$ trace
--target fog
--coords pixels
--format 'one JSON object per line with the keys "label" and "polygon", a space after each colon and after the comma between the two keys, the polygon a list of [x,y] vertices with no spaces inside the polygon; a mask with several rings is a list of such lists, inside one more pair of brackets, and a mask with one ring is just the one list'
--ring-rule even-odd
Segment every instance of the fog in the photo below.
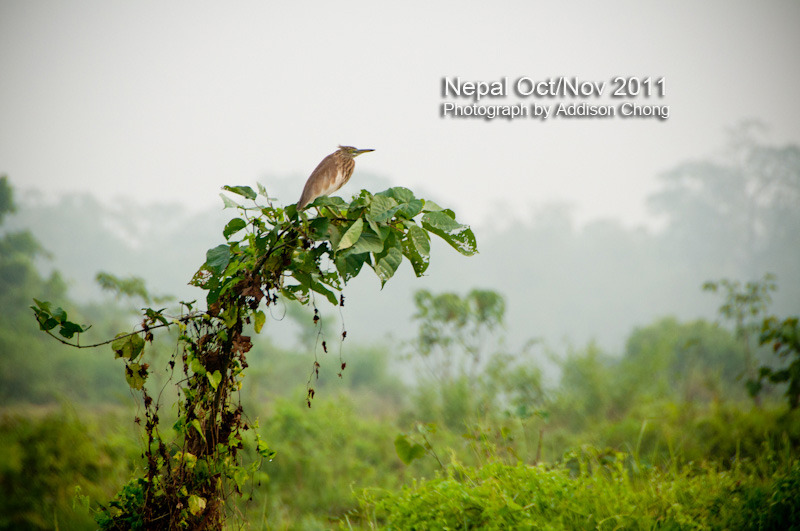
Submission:
{"label": "fog", "polygon": [[[502,5],[405,3],[398,7],[363,3],[275,6],[252,2],[229,6],[144,2],[133,5],[84,2],[54,5],[10,1],[0,6],[0,171],[9,176],[23,204],[11,227],[30,227],[53,256],[41,266],[63,271],[78,301],[99,297],[92,279],[97,271],[144,276],[152,290],[195,298],[184,283],[203,261],[204,251],[218,243],[225,218],[218,195],[221,185],[263,183],[280,204],[294,203],[310,170],[340,142],[377,150],[359,158],[355,177],[340,193],[347,199],[363,187],[374,191],[399,184],[452,209],[477,232],[480,255],[465,260],[444,245],[434,246],[432,268],[418,281],[407,266],[380,292],[378,279],[364,274],[347,288],[346,326],[360,342],[413,332],[411,295],[415,289],[466,291],[474,287],[499,290],[508,300],[507,333],[514,344],[540,337],[555,346],[593,341],[617,351],[632,328],[665,314],[714,317],[719,301],[699,290],[703,281],[723,277],[755,279],[767,272],[778,273],[777,310],[797,308],[797,224],[773,241],[736,250],[735,235],[743,226],[786,225],[739,210],[742,198],[720,197],[721,210],[716,213],[669,195],[672,181],[661,177],[691,161],[710,161],[730,168],[742,163],[734,132],[747,130],[759,145],[777,147],[800,144],[800,116],[796,102],[799,5],[790,2],[750,3],[577,3],[566,7],[514,1]],[[442,117],[445,101],[499,105],[656,105],[669,108],[669,118],[584,117],[487,119]],[[513,88],[517,80],[605,83],[603,96],[526,96]],[[443,94],[444,79],[468,83],[508,82],[507,93],[481,99]],[[617,77],[647,82],[655,95],[610,96]],[[728,184],[686,180],[676,188],[710,194],[740,186],[732,172]],[[750,119],[766,125],[764,129],[741,128]]]}

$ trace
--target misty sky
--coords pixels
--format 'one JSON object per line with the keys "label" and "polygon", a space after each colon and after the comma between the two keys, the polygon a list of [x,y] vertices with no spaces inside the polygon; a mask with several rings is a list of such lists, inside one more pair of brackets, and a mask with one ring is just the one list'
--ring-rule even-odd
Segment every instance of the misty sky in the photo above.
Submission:
{"label": "misty sky", "polygon": [[[725,143],[725,129],[751,117],[768,124],[770,141],[800,143],[798,51],[800,47],[800,2],[603,2],[554,3],[402,2],[391,6],[376,2],[236,3],[71,1],[58,3],[3,0],[0,11],[0,172],[8,174],[16,187],[47,189],[51,194],[90,191],[102,199],[124,196],[142,202],[181,202],[198,207],[220,204],[217,195],[222,184],[269,184],[269,176],[297,176],[296,196],[278,198],[284,203],[296,202],[305,179],[320,159],[341,143],[378,150],[358,159],[358,168],[400,185],[422,189],[472,223],[484,222],[499,204],[508,204],[507,213],[525,220],[532,207],[556,201],[572,204],[580,221],[607,215],[632,224],[646,220],[645,196],[657,188],[656,176],[683,160],[714,155]],[[569,77],[608,84],[616,76],[664,77],[667,97],[653,102],[670,107],[670,119],[578,119],[494,121],[440,118],[442,77],[470,80]],[[513,96],[488,103],[597,103],[590,100],[522,100]],[[342,192],[345,197],[359,189],[357,176]]]}

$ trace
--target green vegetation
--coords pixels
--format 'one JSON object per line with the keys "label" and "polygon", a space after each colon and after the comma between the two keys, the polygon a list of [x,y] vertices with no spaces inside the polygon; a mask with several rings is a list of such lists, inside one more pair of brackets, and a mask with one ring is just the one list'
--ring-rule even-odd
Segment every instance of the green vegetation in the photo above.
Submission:
{"label": "green vegetation", "polygon": [[[144,471],[126,484],[96,518],[101,529],[222,529],[227,519],[229,500],[239,497],[258,471],[263,459],[272,459],[276,453],[260,438],[257,422],[249,422],[239,394],[248,365],[247,356],[253,345],[246,326],[258,334],[267,321],[263,310],[284,301],[295,301],[314,308],[314,322],[320,320],[314,294],[327,299],[334,306],[344,306],[343,295],[336,296],[347,281],[357,276],[365,264],[373,268],[383,286],[394,274],[405,256],[419,277],[430,263],[430,233],[438,236],[467,257],[477,252],[475,238],[470,228],[455,221],[455,214],[398,186],[374,195],[365,190],[349,204],[337,197],[319,197],[310,205],[317,213],[312,218],[292,205],[285,208],[274,207],[262,185],[257,193],[248,186],[227,186],[223,189],[247,200],[243,205],[222,194],[226,207],[236,208],[238,216],[230,220],[221,232],[226,242],[208,250],[205,261],[189,283],[206,291],[206,310],[195,310],[196,301],[180,303],[179,316],[169,316],[166,309],[142,308],[142,322],[134,332],[119,332],[114,338],[88,345],[80,339],[91,327],[70,321],[66,310],[35,298],[32,309],[41,330],[59,342],[79,349],[110,345],[115,358],[123,360],[125,381],[141,398],[145,419],[135,418],[144,431]],[[167,327],[180,330],[176,348],[168,363],[168,381],[178,394],[174,398],[145,384],[155,369],[146,344],[154,342],[154,330]],[[103,288],[152,302],[140,278],[122,279],[103,273],[97,277]],[[319,379],[321,364],[315,359],[307,386],[306,401],[309,409],[316,393],[312,382]],[[253,444],[259,456],[247,462],[240,457],[246,441]],[[175,415],[170,433],[162,422],[165,408]],[[166,408],[162,398],[172,398],[173,406]],[[342,361],[338,373],[340,377],[347,364]]]}
{"label": "green vegetation", "polygon": [[785,463],[771,471],[762,471],[748,463],[729,470],[721,470],[708,464],[665,471],[657,468],[632,473],[629,456],[621,452],[568,453],[563,463],[551,466],[512,465],[494,462],[475,468],[453,463],[436,479],[413,483],[397,492],[368,490],[361,494],[362,515],[371,527],[399,529],[689,529],[789,529],[800,517],[800,462]]}
{"label": "green vegetation", "polygon": [[[150,295],[142,278],[98,274],[98,284],[122,298],[154,305],[135,317],[115,302],[87,306],[70,300],[60,275],[39,273],[46,252],[27,230],[0,233],[0,399],[0,529],[59,529],[156,528],[157,511],[167,506],[185,528],[222,526],[231,529],[427,529],[797,529],[800,525],[800,354],[797,317],[771,317],[771,299],[783,295],[777,284],[797,261],[789,244],[796,213],[785,204],[790,193],[776,195],[777,206],[755,209],[760,233],[729,228],[722,209],[711,208],[722,185],[739,205],[756,187],[731,187],[730,178],[753,182],[753,170],[721,165],[686,165],[666,177],[670,185],[655,198],[671,219],[664,241],[698,246],[695,259],[711,252],[698,238],[697,219],[711,209],[715,244],[750,257],[756,251],[784,257],[781,275],[743,283],[731,279],[707,282],[704,289],[721,294],[718,323],[673,317],[645,317],[618,351],[605,350],[593,342],[560,348],[536,341],[514,348],[505,336],[516,310],[494,288],[409,291],[417,332],[384,344],[354,345],[313,302],[315,298],[341,304],[335,292],[367,264],[384,285],[405,257],[416,275],[428,271],[431,232],[467,255],[475,249],[473,236],[446,211],[399,188],[375,195],[364,192],[350,203],[326,197],[314,203],[319,215],[307,219],[290,208],[231,204],[239,214],[223,228],[224,243],[210,249],[194,283],[205,289],[208,312],[199,312],[195,301],[168,311],[169,298]],[[627,257],[649,269],[650,245],[611,228],[595,229],[594,246],[622,238],[631,251]],[[300,327],[299,348],[289,348],[249,332],[281,325],[283,316]],[[587,247],[551,227],[522,234],[539,249]],[[31,303],[41,326],[62,341],[96,344],[125,331],[105,349],[72,351],[36,330]],[[745,160],[794,160],[797,149],[769,149],[749,144]],[[509,267],[517,267],[519,243],[498,240],[483,253],[501,253]],[[16,208],[6,178],[0,179],[0,223]],[[249,202],[259,194],[245,186],[227,190]],[[264,305],[277,296],[313,304]],[[556,281],[538,275],[533,262],[527,274],[532,283]],[[567,325],[579,327],[585,315],[576,307]],[[627,278],[637,293],[646,293],[647,281]],[[557,364],[557,376],[545,378],[548,362]],[[566,269],[563,277],[581,283],[580,275]],[[597,263],[613,278],[615,265]],[[266,253],[268,268],[254,267]],[[617,307],[609,295],[607,313]]]}

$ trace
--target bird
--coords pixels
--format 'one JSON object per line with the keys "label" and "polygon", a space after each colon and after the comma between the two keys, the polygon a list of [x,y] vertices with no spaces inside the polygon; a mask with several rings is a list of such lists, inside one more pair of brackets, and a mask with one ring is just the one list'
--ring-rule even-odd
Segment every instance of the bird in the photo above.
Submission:
{"label": "bird", "polygon": [[354,147],[340,145],[337,150],[325,157],[312,172],[305,185],[300,199],[297,204],[297,211],[302,210],[319,196],[331,194],[348,182],[354,172],[355,164],[354,158],[363,153],[374,151],[374,149],[358,149]]}

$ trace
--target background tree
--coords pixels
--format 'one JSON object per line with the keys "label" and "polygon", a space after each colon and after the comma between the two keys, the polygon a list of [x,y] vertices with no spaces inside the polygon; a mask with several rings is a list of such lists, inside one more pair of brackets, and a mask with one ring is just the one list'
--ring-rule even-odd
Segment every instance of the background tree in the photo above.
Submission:
{"label": "background tree", "polygon": [[417,309],[414,318],[418,323],[418,335],[411,343],[411,355],[426,367],[429,378],[420,377],[415,401],[424,421],[443,421],[449,426],[455,429],[473,425],[489,414],[505,410],[524,417],[530,416],[541,407],[544,395],[540,369],[531,365],[527,350],[531,342],[519,353],[510,352],[505,345],[504,323],[506,303],[504,297],[495,291],[475,289],[463,296],[452,292],[435,294],[427,290],[418,290],[413,298]]}
{"label": "background tree", "polygon": [[720,161],[707,160],[685,163],[661,176],[663,189],[649,198],[650,204],[656,213],[666,216],[668,223],[667,236],[684,254],[694,258],[693,267],[700,267],[722,258],[723,275],[756,277],[765,273],[760,269],[765,262],[772,262],[780,267],[774,271],[781,278],[791,278],[799,267],[796,245],[796,231],[800,221],[800,149],[797,145],[771,146],[760,141],[757,134],[761,126],[756,123],[746,123],[731,131],[728,152]]}
{"label": "background tree", "polygon": [[774,275],[768,273],[759,281],[749,281],[743,285],[738,281],[724,279],[715,282],[711,281],[704,283],[703,289],[710,292],[724,291],[724,301],[719,308],[719,316],[733,323],[735,335],[741,343],[745,355],[744,360],[743,375],[747,378],[748,386],[752,386],[752,382],[755,376],[756,362],[753,349],[757,347],[754,340],[758,333],[763,319],[772,300],[771,293],[776,291],[777,287]]}

